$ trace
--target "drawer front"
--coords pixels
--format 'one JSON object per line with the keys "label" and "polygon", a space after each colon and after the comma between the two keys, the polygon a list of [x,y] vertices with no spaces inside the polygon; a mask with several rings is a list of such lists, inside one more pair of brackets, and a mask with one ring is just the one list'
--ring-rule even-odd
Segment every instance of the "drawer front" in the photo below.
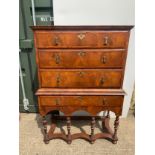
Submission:
{"label": "drawer front", "polygon": [[127,46],[129,34],[129,32],[122,31],[122,32],[113,32],[108,31],[100,32],[97,31],[97,32],[92,31],[88,32],[83,31],[73,32],[57,32],[45,31],[43,32],[37,32],[36,34],[36,38],[37,44],[35,45],[39,48],[81,48],[122,48],[126,48]]}
{"label": "drawer front", "polygon": [[45,87],[58,88],[119,88],[121,87],[122,75],[122,70],[118,69],[117,70],[103,69],[75,69],[77,70],[70,69],[66,70],[61,69],[53,70],[55,69],[52,69],[48,70],[42,70],[40,71],[41,87],[47,88]]}
{"label": "drawer front", "polygon": [[89,49],[91,50],[84,50],[80,49],[82,50],[39,50],[39,67],[42,68],[119,68],[123,67],[124,63],[125,55],[126,52],[123,50],[100,50],[102,49],[95,50]]}
{"label": "drawer front", "polygon": [[40,105],[43,106],[74,106],[97,106],[118,107],[122,106],[123,102],[123,96],[39,96]]}

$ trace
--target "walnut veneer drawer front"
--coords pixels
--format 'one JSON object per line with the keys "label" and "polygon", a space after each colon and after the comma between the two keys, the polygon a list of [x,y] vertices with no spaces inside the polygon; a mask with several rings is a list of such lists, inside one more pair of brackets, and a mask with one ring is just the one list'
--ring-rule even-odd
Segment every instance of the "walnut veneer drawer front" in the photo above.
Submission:
{"label": "walnut veneer drawer front", "polygon": [[119,68],[123,67],[124,63],[125,55],[126,54],[125,50],[101,50],[103,49],[93,50],[92,49],[86,50],[83,49],[79,50],[58,50],[54,49],[56,50],[39,50],[39,64],[40,68]]}
{"label": "walnut veneer drawer front", "polygon": [[105,32],[85,31],[74,31],[70,32],[60,31],[52,31],[54,32],[48,31],[44,31],[46,32],[37,32],[36,35],[37,47],[40,48],[126,48],[128,44],[128,41],[129,33],[124,31],[120,32],[109,31]]}
{"label": "walnut veneer drawer front", "polygon": [[40,99],[40,105],[43,106],[104,106],[117,107],[121,107],[123,102],[123,96],[40,96],[39,101]]}
{"label": "walnut veneer drawer front", "polygon": [[71,88],[119,88],[121,87],[122,75],[122,70],[120,69],[115,70],[105,69],[66,69],[68,70],[62,69],[50,69],[48,70],[42,70],[40,71],[41,81],[41,87],[48,87]]}

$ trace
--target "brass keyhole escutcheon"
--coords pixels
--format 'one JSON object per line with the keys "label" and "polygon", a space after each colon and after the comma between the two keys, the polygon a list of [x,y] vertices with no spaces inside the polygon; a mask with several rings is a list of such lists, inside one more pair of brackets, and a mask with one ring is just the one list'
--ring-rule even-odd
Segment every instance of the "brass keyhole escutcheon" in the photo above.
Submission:
{"label": "brass keyhole escutcheon", "polygon": [[83,96],[78,96],[77,98],[80,105],[82,105],[83,101]]}
{"label": "brass keyhole escutcheon", "polygon": [[83,77],[84,76],[84,72],[82,71],[80,71],[79,74],[80,77]]}
{"label": "brass keyhole escutcheon", "polygon": [[81,33],[77,36],[80,40],[83,40],[85,38],[85,34]]}
{"label": "brass keyhole escutcheon", "polygon": [[55,102],[58,107],[60,104],[60,100],[59,99],[55,99]]}
{"label": "brass keyhole escutcheon", "polygon": [[77,54],[80,56],[85,56],[86,54],[86,52],[82,51],[81,51]]}
{"label": "brass keyhole escutcheon", "polygon": [[58,75],[56,78],[56,82],[58,88],[60,86],[61,78],[59,74]]}

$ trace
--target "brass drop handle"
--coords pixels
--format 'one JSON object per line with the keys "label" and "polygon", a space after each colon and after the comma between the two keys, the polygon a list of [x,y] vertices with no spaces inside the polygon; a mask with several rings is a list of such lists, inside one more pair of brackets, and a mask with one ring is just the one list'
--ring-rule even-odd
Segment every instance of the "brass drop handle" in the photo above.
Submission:
{"label": "brass drop handle", "polygon": [[55,36],[57,37],[54,37],[54,44],[55,46],[59,45],[60,41],[59,37]]}
{"label": "brass drop handle", "polygon": [[107,99],[105,98],[103,98],[103,105],[107,105],[108,103]]}
{"label": "brass drop handle", "polygon": [[105,82],[105,78],[103,76],[100,80],[100,85],[103,85]]}
{"label": "brass drop handle", "polygon": [[108,36],[105,36],[104,39],[104,44],[105,46],[109,45],[109,42],[110,40]]}
{"label": "brass drop handle", "polygon": [[59,99],[55,99],[55,103],[58,107],[60,104],[60,100]]}
{"label": "brass drop handle", "polygon": [[56,79],[57,88],[58,87],[59,87],[61,80],[61,78],[59,74]]}
{"label": "brass drop handle", "polygon": [[108,57],[104,56],[101,58],[101,62],[104,64],[106,64],[107,60],[107,58]]}
{"label": "brass drop handle", "polygon": [[54,55],[55,62],[56,64],[60,64],[60,56],[57,54]]}

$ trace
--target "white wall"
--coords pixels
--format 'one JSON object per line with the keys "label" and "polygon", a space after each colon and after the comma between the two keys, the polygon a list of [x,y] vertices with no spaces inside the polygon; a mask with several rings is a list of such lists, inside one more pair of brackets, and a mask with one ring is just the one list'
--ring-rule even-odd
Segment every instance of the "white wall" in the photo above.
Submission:
{"label": "white wall", "polygon": [[[54,14],[54,24],[57,25],[134,25],[134,0],[53,0]],[[128,56],[126,64],[126,68],[123,87],[127,94],[127,95],[124,100],[123,114],[122,117],[126,117],[129,109],[134,83],[134,52],[134,28],[131,32],[130,40],[129,45]]]}

